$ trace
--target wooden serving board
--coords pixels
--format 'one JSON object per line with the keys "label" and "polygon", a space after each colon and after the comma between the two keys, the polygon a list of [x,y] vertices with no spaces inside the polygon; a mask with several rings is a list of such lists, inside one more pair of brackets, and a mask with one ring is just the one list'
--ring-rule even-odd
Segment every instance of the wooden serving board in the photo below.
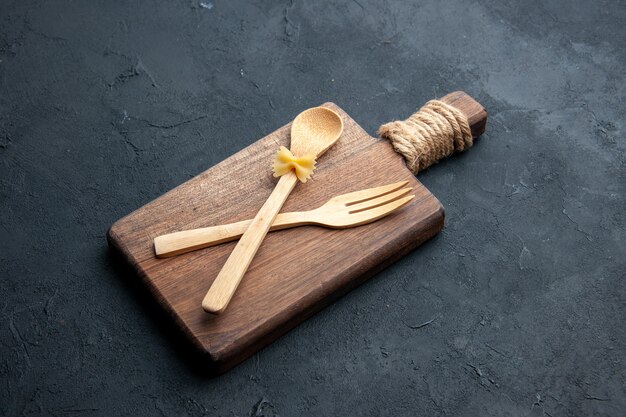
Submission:
{"label": "wooden serving board", "polygon": [[222,372],[235,365],[436,234],[444,224],[443,206],[414,176],[406,167],[404,161],[387,142],[370,137],[360,126],[335,104],[327,103],[323,105],[337,111],[344,120],[344,131],[337,144],[321,157],[312,180],[304,184],[298,184],[281,211],[299,211],[317,207],[336,195],[405,180],[413,187],[416,198],[397,212],[379,221],[352,229],[338,230],[309,226],[269,233],[225,312],[218,316],[205,313],[201,306],[202,299],[237,242],[232,242],[165,259],[154,257],[153,239],[160,235],[182,230],[238,221],[252,218],[272,191],[276,181],[271,172],[271,164],[279,145],[289,146],[289,124],[279,129],[118,221],[108,231],[109,246],[120,252],[146,284],[160,305],[168,311],[192,343],[203,352],[216,372]]}

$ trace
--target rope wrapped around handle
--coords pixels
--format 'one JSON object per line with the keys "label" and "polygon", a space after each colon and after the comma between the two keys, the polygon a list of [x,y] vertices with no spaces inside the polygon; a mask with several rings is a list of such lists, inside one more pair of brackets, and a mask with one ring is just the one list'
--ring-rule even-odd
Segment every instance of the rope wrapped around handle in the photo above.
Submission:
{"label": "rope wrapped around handle", "polygon": [[431,100],[407,119],[403,121],[393,121],[380,126],[378,133],[381,137],[390,141],[394,149],[406,159],[408,168],[416,174],[455,152],[461,152],[472,146],[473,142],[472,131],[466,115],[457,108],[439,100]]}

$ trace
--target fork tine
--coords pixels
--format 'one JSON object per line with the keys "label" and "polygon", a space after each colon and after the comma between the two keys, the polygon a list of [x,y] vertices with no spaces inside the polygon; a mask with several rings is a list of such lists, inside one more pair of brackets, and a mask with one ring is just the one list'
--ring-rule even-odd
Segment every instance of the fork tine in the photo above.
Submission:
{"label": "fork tine", "polygon": [[390,184],[382,186],[356,191],[338,196],[332,199],[336,202],[348,205],[359,203],[363,201],[378,197],[385,194],[392,192],[401,188],[408,184],[408,180]]}
{"label": "fork tine", "polygon": [[350,222],[350,226],[364,225],[380,219],[390,214],[406,205],[414,199],[416,195],[410,195],[377,207],[370,210],[361,211],[349,215]]}
{"label": "fork tine", "polygon": [[349,213],[353,214],[358,212],[375,208],[393,201],[407,194],[412,191],[412,188],[408,187],[390,193],[384,194],[379,197],[367,200],[361,202],[356,204],[348,205]]}

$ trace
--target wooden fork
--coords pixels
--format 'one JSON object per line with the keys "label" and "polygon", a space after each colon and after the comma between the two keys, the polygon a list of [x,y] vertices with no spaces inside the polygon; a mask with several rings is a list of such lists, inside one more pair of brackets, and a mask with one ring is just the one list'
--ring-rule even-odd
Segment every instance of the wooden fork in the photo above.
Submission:
{"label": "wooden fork", "polygon": [[[272,231],[307,225],[314,225],[337,229],[349,228],[373,222],[390,214],[410,202],[416,196],[412,195],[406,196],[413,188],[403,188],[409,181],[403,181],[387,185],[349,193],[333,197],[323,205],[311,211],[281,213],[276,218],[270,229]],[[246,220],[229,224],[182,231],[159,236],[153,240],[156,256],[160,258],[169,257],[234,240],[240,237],[247,229],[252,220]]]}

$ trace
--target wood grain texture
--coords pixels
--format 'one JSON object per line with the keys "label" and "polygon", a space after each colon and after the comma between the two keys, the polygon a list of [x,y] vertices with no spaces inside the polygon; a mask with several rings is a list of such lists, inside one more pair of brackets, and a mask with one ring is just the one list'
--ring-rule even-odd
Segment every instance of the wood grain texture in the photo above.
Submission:
{"label": "wood grain texture", "polygon": [[289,145],[289,124],[281,128],[118,221],[109,229],[108,238],[110,246],[120,252],[145,282],[159,303],[166,309],[193,344],[204,353],[216,372],[223,372],[241,361],[436,234],[443,226],[444,210],[436,198],[414,177],[388,143],[371,137],[341,109],[331,102],[325,105],[340,114],[344,122],[344,132],[338,143],[324,155],[314,177],[305,184],[297,184],[282,211],[302,211],[322,204],[335,195],[405,180],[413,187],[416,197],[402,209],[379,221],[352,229],[332,230],[310,226],[273,233],[267,236],[224,314],[217,316],[206,314],[201,307],[202,298],[234,247],[234,241],[167,259],[155,258],[152,240],[157,236],[176,231],[244,220],[253,217],[274,188],[275,182],[270,167],[277,147]]}

